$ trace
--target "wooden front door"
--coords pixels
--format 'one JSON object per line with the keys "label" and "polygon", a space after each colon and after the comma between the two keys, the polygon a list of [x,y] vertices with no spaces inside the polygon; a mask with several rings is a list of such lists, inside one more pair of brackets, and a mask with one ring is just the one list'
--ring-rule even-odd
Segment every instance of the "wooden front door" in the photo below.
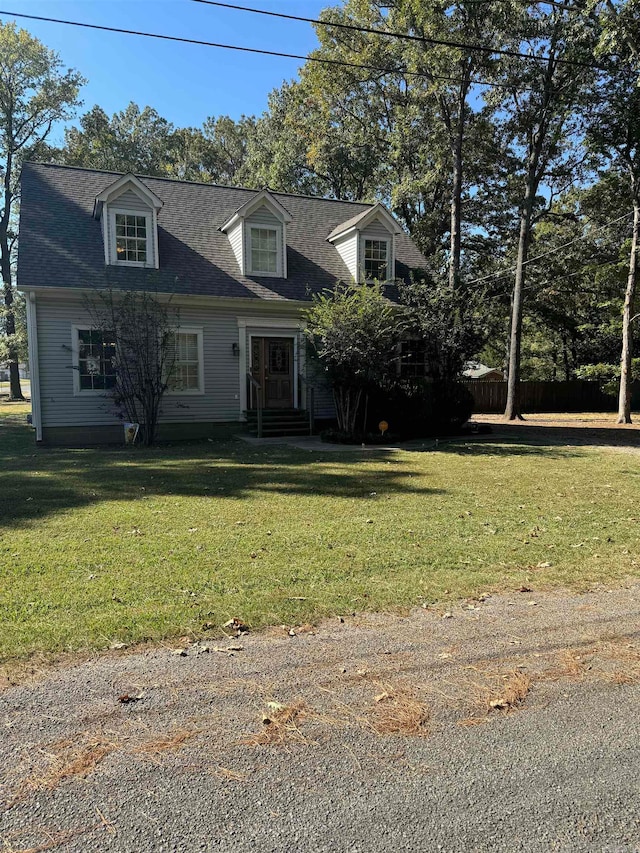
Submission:
{"label": "wooden front door", "polygon": [[293,339],[289,338],[261,337],[252,337],[252,344],[251,373],[260,384],[262,391],[264,408],[270,409],[285,408],[293,408],[294,382],[294,354]]}

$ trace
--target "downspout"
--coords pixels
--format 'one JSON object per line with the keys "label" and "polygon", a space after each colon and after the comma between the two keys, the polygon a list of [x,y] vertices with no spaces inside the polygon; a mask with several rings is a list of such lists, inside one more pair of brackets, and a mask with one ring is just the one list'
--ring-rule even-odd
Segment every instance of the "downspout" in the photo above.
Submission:
{"label": "downspout", "polygon": [[36,432],[36,442],[42,442],[42,425],[40,391],[37,322],[36,293],[30,290],[27,301],[27,328],[31,394],[32,416],[32,422]]}

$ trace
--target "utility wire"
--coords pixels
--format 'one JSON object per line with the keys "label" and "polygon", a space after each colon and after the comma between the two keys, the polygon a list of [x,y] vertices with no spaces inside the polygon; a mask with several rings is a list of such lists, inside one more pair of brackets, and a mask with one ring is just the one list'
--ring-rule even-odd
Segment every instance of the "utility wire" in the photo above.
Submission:
{"label": "utility wire", "polygon": [[[528,265],[551,255],[565,248],[589,237],[593,231],[599,231],[609,227],[629,217],[632,212],[630,211],[621,216],[602,225],[594,227],[591,232],[579,236],[546,252],[528,259],[523,262],[522,266]],[[494,278],[500,278],[514,274],[517,270],[517,266],[510,269],[500,272],[491,273],[464,283],[470,285],[478,283]]]}
{"label": "utility wire", "polygon": [[[461,79],[428,72],[415,72],[402,68],[385,68],[342,60],[317,57],[207,41],[165,34],[134,30],[90,23],[49,17],[4,10],[0,10],[0,16],[33,20],[50,23],[55,23],[89,29],[144,37],[255,54],[313,62],[325,65],[349,67],[385,74],[402,74],[409,77],[422,78],[429,80],[440,80],[456,83],[463,83]],[[475,85],[499,88],[512,88],[507,85],[492,81],[487,81],[471,78],[468,82]],[[533,91],[528,87],[524,87],[519,91]]]}
{"label": "utility wire", "polygon": [[[194,2],[206,5],[278,18],[364,33],[441,46],[451,47],[464,50],[495,54],[525,59],[531,61],[549,61],[549,56],[537,56],[513,50],[460,42],[453,40],[439,39],[406,33],[385,30],[340,22],[335,22],[260,9],[213,0],[191,0]],[[574,60],[558,58],[554,62],[585,68],[598,69],[599,66]]]}

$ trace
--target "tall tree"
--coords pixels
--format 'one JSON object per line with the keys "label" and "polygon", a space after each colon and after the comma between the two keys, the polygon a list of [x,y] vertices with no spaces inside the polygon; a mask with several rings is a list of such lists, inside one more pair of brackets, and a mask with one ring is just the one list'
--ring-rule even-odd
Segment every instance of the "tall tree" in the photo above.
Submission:
{"label": "tall tree", "polygon": [[148,106],[142,109],[131,101],[124,110],[115,113],[110,117],[97,105],[80,118],[80,128],[72,127],[65,132],[65,145],[59,155],[65,164],[115,171],[131,172],[159,176],[166,174],[171,148],[171,139],[174,129],[172,124],[158,114],[156,110]]}
{"label": "tall tree", "polygon": [[519,391],[525,286],[530,247],[534,225],[562,192],[576,180],[583,155],[578,106],[592,77],[588,64],[595,41],[590,19],[580,16],[578,4],[552,4],[550,8],[529,7],[525,0],[511,25],[519,34],[508,46],[511,50],[526,52],[539,60],[529,61],[515,57],[502,57],[495,74],[496,87],[489,98],[494,110],[495,121],[499,123],[519,163],[517,182],[519,186],[517,248],[511,306],[507,399],[505,417],[509,420],[520,418]]}
{"label": "tall tree", "polygon": [[638,3],[633,0],[621,4],[605,3],[603,14],[603,35],[599,50],[614,48],[617,54],[609,55],[604,78],[598,92],[598,99],[592,111],[588,137],[591,147],[609,163],[613,169],[626,177],[626,200],[633,217],[631,231],[629,261],[622,320],[622,343],[618,408],[618,423],[631,423],[631,389],[633,346],[633,322],[636,318],[635,311],[638,268],[638,253],[640,249],[640,25],[638,21]]}
{"label": "tall tree", "polygon": [[0,213],[0,265],[2,276],[4,304],[2,324],[7,343],[10,369],[10,396],[14,399],[23,399],[18,370],[18,355],[16,337],[15,297],[12,278],[12,257],[17,239],[15,221],[19,199],[19,180],[22,162],[29,157],[36,157],[56,123],[70,119],[79,103],[78,92],[84,81],[79,73],[71,69],[65,70],[59,56],[23,29],[18,30],[14,23],[0,24],[0,148],[2,188],[2,199]]}
{"label": "tall tree", "polygon": [[[380,165],[376,175],[379,196],[385,197],[426,251],[445,250],[444,237],[448,235],[445,265],[450,286],[456,290],[461,279],[462,235],[465,225],[464,204],[475,182],[468,167],[470,154],[478,144],[476,131],[481,91],[474,76],[490,67],[484,52],[459,46],[470,42],[489,46],[498,39],[497,13],[492,2],[480,4],[471,0],[448,0],[440,4],[409,0],[349,0],[343,7],[327,9],[323,14],[324,26],[316,28],[321,46],[314,56],[320,59],[341,60],[368,68],[339,67],[308,64],[301,73],[318,96],[330,104],[334,122],[356,124],[363,139],[374,144]],[[358,32],[330,24],[354,25],[374,30],[407,33],[408,39],[392,38],[370,32]]]}
{"label": "tall tree", "polygon": [[206,164],[213,182],[221,184],[234,185],[253,184],[252,177],[247,168],[248,152],[255,134],[255,118],[242,115],[238,122],[228,116],[210,117],[204,123],[202,132],[206,145]]}

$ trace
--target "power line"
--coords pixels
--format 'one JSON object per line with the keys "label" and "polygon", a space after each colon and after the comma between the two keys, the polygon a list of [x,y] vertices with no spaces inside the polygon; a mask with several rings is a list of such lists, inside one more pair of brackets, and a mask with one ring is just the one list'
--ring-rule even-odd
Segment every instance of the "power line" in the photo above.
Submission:
{"label": "power line", "polygon": [[[260,9],[212,0],[191,0],[194,2],[217,7],[263,15],[283,19],[323,26],[417,42],[449,47],[471,51],[476,51],[525,59],[531,61],[549,61],[549,56],[537,56],[517,51],[481,45],[474,45],[452,40],[441,39],[363,26],[341,22],[335,22]],[[598,66],[574,60],[558,58],[554,62],[597,70]]]}
{"label": "power line", "polygon": [[[410,77],[423,78],[429,80],[441,80],[454,83],[463,83],[461,79],[428,72],[415,72],[402,68],[386,68],[336,59],[332,59],[274,51],[264,49],[220,43],[165,34],[134,30],[90,23],[15,12],[0,9],[0,16],[27,19],[50,23],[54,23],[107,32],[138,36],[168,41],[216,48],[248,53],[313,62],[325,65],[348,67],[376,72],[382,74],[400,74]],[[499,88],[512,88],[504,84],[470,78],[468,84]],[[524,87],[519,91],[531,91],[530,87]]]}
{"label": "power line", "polygon": [[[528,259],[523,262],[523,266],[528,265],[551,255],[590,236],[593,231],[599,231],[615,224],[630,216],[632,212],[630,211],[621,216],[600,226],[596,226],[590,233],[584,234],[577,237],[546,252]],[[508,275],[512,275],[517,271],[517,267],[500,272],[491,273],[464,283],[470,285],[478,283],[494,278],[502,278]]]}

